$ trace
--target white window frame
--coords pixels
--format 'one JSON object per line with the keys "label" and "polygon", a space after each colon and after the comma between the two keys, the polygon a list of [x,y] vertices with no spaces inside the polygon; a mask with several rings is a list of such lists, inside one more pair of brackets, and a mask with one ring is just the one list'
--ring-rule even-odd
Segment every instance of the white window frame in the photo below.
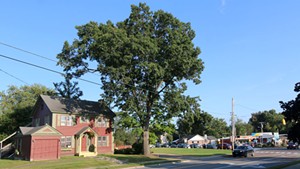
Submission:
{"label": "white window frame", "polygon": [[97,143],[98,147],[105,147],[109,146],[108,142],[109,144],[109,139],[108,141],[109,137],[107,136],[98,136]]}
{"label": "white window frame", "polygon": [[72,122],[73,122],[72,116],[68,115],[61,115],[60,118],[60,126],[72,126]]}
{"label": "white window frame", "polygon": [[62,136],[61,139],[61,148],[68,149],[72,148],[72,136]]}

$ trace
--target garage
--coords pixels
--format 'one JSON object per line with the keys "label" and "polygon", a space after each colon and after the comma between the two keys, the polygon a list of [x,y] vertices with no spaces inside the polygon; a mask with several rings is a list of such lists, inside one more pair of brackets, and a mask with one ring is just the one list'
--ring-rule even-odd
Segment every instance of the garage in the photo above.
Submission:
{"label": "garage", "polygon": [[31,161],[48,160],[52,160],[59,159],[60,157],[60,143],[61,133],[52,127],[46,124],[47,125],[36,127],[20,127],[19,131],[16,138],[16,147],[18,152],[18,158],[27,160]]}
{"label": "garage", "polygon": [[36,160],[48,160],[59,159],[58,154],[59,140],[55,139],[47,138],[42,138],[36,139],[37,138],[33,139],[33,159]]}

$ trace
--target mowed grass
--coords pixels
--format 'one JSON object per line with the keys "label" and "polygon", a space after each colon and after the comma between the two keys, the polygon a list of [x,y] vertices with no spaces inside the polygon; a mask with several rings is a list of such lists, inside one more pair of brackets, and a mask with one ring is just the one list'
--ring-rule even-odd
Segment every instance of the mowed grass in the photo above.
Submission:
{"label": "mowed grass", "polygon": [[106,161],[100,160],[96,158],[91,158],[85,157],[87,158],[75,156],[69,156],[67,157],[61,157],[61,159],[57,160],[38,161],[28,162],[30,161],[18,160],[0,160],[0,168],[7,168],[11,169],[15,168],[30,169],[42,169],[40,168],[47,169],[59,169],[63,168],[66,169],[81,168],[85,168],[101,166],[109,166],[115,164],[108,161]]}
{"label": "mowed grass", "polygon": [[[100,156],[94,157],[85,157],[71,156],[61,157],[61,159],[57,160],[39,161],[35,161],[31,162],[22,160],[10,160],[0,159],[0,168],[11,169],[17,168],[24,169],[41,169],[39,168],[48,169],[75,169],[82,168],[91,169],[110,168],[108,169],[117,168],[121,168],[134,166],[145,165],[175,161],[179,160],[168,160],[154,156],[147,157],[142,155],[121,155],[115,154],[117,155],[101,155],[103,156],[117,159],[126,163],[122,164],[118,164],[110,161],[103,160]],[[170,154],[179,155],[202,156],[225,155],[230,155],[232,150],[226,150],[204,149],[195,149],[173,148],[153,148],[150,152],[157,154]]]}
{"label": "mowed grass", "polygon": [[9,160],[1,159],[0,162],[0,168],[15,169],[13,168],[30,169],[68,169],[89,168],[87,169],[108,168],[110,169],[115,168],[121,168],[134,166],[151,164],[155,163],[166,162],[166,160],[164,159],[153,156],[152,157],[148,157],[141,155],[103,155],[103,156],[117,159],[126,163],[122,164],[119,164],[101,159],[101,157],[83,157],[73,156],[61,157],[61,159],[57,160],[39,161],[35,161],[31,162],[22,160]]}
{"label": "mowed grass", "polygon": [[232,151],[230,150],[212,149],[208,149],[194,148],[189,149],[185,148],[152,148],[151,151],[152,153],[159,154],[167,154],[182,155],[199,156],[205,156],[222,155],[231,155],[232,153]]}

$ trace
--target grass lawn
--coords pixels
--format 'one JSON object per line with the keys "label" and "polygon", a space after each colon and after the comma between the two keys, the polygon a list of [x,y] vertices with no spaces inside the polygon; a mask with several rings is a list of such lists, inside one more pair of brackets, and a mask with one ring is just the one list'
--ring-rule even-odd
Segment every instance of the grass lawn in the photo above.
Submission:
{"label": "grass lawn", "polygon": [[20,160],[3,160],[5,159],[0,160],[0,169],[4,168],[11,169],[15,168],[28,169],[41,169],[39,168],[48,169],[59,169],[63,168],[64,169],[87,168],[91,169],[104,168],[119,168],[150,164],[157,163],[160,161],[164,161],[166,160],[156,157],[146,157],[142,155],[103,155],[103,156],[117,159],[126,162],[126,164],[118,164],[111,162],[102,160],[101,157],[94,157],[96,158],[86,157],[71,156],[63,157],[59,160],[39,161],[34,161],[32,162]]}
{"label": "grass lawn", "polygon": [[232,153],[232,151],[231,150],[227,150],[209,149],[191,148],[192,149],[180,148],[152,148],[151,151],[152,152],[156,154],[168,154],[183,155],[200,156],[205,156],[222,155],[231,155]]}
{"label": "grass lawn", "polygon": [[[115,154],[117,155],[102,155],[102,157],[108,157],[117,159],[121,161],[126,162],[125,164],[119,164],[101,159],[101,156],[95,157],[84,157],[72,156],[62,157],[58,160],[40,161],[34,161],[32,162],[20,160],[10,160],[0,159],[0,168],[15,169],[13,168],[30,169],[41,169],[39,168],[48,169],[62,169],[60,168],[67,169],[84,168],[88,169],[107,168],[111,169],[114,168],[121,168],[142,165],[146,165],[158,163],[169,162],[165,159],[159,158],[155,156],[147,157],[140,155],[121,155]],[[173,148],[153,148],[150,152],[161,154],[189,155],[196,156],[202,156],[223,155],[230,155],[232,151],[228,150],[201,149],[195,149]],[[177,161],[176,159],[172,161]]]}

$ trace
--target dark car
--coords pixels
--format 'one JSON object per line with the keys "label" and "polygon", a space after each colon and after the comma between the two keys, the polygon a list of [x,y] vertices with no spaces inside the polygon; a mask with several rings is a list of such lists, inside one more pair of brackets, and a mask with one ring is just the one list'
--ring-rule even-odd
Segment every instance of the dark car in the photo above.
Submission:
{"label": "dark car", "polygon": [[206,147],[206,149],[217,149],[217,146],[212,144],[207,144]]}
{"label": "dark car", "polygon": [[254,149],[250,146],[238,146],[237,148],[232,151],[232,155],[233,157],[242,156],[247,157],[252,156],[253,158],[254,154]]}
{"label": "dark car", "polygon": [[189,145],[191,146],[189,147],[194,148],[202,148],[202,146],[200,144],[194,143]]}
{"label": "dark car", "polygon": [[190,148],[190,146],[188,144],[184,143],[180,143],[179,145],[178,143],[178,148]]}
{"label": "dark car", "polygon": [[297,143],[289,142],[287,146],[287,149],[299,149],[299,145]]}
{"label": "dark car", "polygon": [[222,143],[224,144],[218,144],[217,149],[232,149],[232,146],[231,145],[227,143]]}
{"label": "dark car", "polygon": [[177,144],[171,144],[170,147],[173,148],[177,148],[178,147]]}
{"label": "dark car", "polygon": [[165,144],[161,144],[161,147],[169,148],[170,147],[168,143],[163,143]]}

